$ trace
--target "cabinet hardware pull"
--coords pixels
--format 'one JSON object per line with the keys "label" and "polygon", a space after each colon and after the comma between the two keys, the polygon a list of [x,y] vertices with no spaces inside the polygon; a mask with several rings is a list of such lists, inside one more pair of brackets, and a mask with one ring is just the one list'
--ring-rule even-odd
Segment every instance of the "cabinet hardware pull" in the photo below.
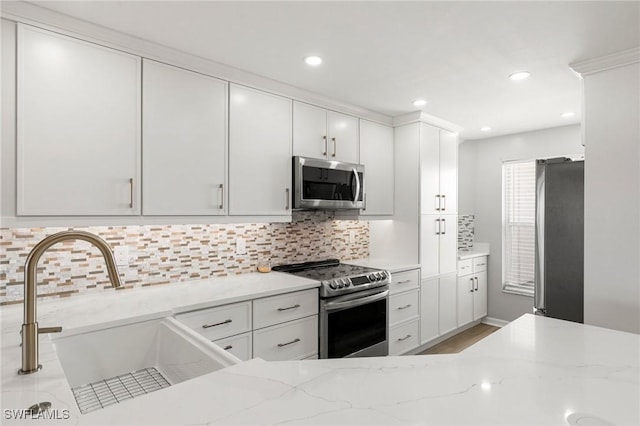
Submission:
{"label": "cabinet hardware pull", "polygon": [[437,222],[437,231],[435,233],[436,235],[440,235],[441,233],[441,231],[440,218],[438,218],[434,220]]}
{"label": "cabinet hardware pull", "polygon": [[228,351],[229,350],[233,348],[233,347],[232,345],[228,345],[223,348],[223,349]]}
{"label": "cabinet hardware pull", "polygon": [[478,283],[478,278],[476,277],[474,277],[475,283],[475,290],[473,291],[478,291],[479,286]]}
{"label": "cabinet hardware pull", "polygon": [[407,305],[396,308],[399,310],[403,310],[408,308],[412,306],[411,304],[407,304]]}
{"label": "cabinet hardware pull", "polygon": [[277,308],[277,311],[285,311],[298,308],[302,305],[296,304],[294,305],[289,307],[283,308]]}
{"label": "cabinet hardware pull", "polygon": [[334,137],[332,138],[333,144],[333,152],[332,157],[336,157],[337,151],[337,147],[336,138]]}
{"label": "cabinet hardware pull", "polygon": [[403,341],[411,337],[411,334],[407,334],[405,337],[399,338],[398,337],[397,341]]}
{"label": "cabinet hardware pull", "polygon": [[226,320],[218,323],[212,324],[208,324],[202,325],[202,328],[209,328],[218,326],[231,323],[232,321],[232,319],[228,319]]}
{"label": "cabinet hardware pull", "polygon": [[301,341],[300,337],[295,339],[289,342],[285,343],[278,343],[277,346],[280,347],[284,347]]}
{"label": "cabinet hardware pull", "polygon": [[287,188],[285,189],[286,199],[286,203],[285,210],[289,210],[290,208],[290,192],[289,188]]}
{"label": "cabinet hardware pull", "polygon": [[470,292],[474,292],[474,281],[473,277],[470,278],[471,286]]}
{"label": "cabinet hardware pull", "polygon": [[224,188],[223,184],[220,184],[219,187],[221,195],[221,201],[219,205],[219,209],[222,210],[224,209]]}
{"label": "cabinet hardware pull", "polygon": [[404,281],[400,281],[396,283],[397,285],[404,284],[411,282],[411,280],[402,280]]}
{"label": "cabinet hardware pull", "polygon": [[445,235],[446,233],[446,219],[444,218],[442,218],[441,221],[442,224],[444,224],[444,231],[441,232],[441,235]]}
{"label": "cabinet hardware pull", "polygon": [[446,197],[445,195],[441,195],[440,197],[443,202],[444,207],[441,207],[440,211],[446,211]]}
{"label": "cabinet hardware pull", "polygon": [[324,137],[323,135],[324,145],[324,153],[323,151],[322,155],[325,156],[327,155],[328,147],[328,142],[326,134]]}
{"label": "cabinet hardware pull", "polygon": [[440,211],[440,196],[441,195],[437,194],[435,196],[435,209],[436,211]]}
{"label": "cabinet hardware pull", "polygon": [[129,179],[130,191],[130,197],[129,208],[133,208],[134,196],[134,179],[132,178]]}

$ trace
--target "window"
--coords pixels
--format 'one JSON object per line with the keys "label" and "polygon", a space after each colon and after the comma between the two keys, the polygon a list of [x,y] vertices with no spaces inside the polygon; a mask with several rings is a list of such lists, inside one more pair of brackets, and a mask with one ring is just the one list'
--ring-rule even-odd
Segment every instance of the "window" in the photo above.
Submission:
{"label": "window", "polygon": [[503,276],[503,291],[532,296],[534,291],[535,243],[535,200],[536,164],[535,160],[519,162],[503,162]]}

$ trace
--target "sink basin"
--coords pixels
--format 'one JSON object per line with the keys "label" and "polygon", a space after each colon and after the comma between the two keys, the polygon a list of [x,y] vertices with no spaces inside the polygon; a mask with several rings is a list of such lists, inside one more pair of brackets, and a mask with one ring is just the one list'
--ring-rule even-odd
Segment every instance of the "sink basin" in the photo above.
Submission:
{"label": "sink basin", "polygon": [[84,413],[197,377],[241,362],[240,360],[172,318],[168,317],[160,319],[120,326],[68,336],[61,336],[52,340],[66,377],[79,405],[80,411]]}

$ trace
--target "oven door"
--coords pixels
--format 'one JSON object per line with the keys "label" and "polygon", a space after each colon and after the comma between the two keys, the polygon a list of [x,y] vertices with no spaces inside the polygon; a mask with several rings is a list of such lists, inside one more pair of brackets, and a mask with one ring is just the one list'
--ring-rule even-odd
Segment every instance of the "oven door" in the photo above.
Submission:
{"label": "oven door", "polygon": [[364,195],[365,191],[364,178],[364,166],[362,165],[295,156],[293,160],[293,174],[294,196],[293,205],[295,209],[359,209],[364,208]]}
{"label": "oven door", "polygon": [[378,356],[388,356],[388,286],[374,289],[358,292],[321,301],[320,314],[320,328],[319,332],[320,344],[320,358],[332,358]]}

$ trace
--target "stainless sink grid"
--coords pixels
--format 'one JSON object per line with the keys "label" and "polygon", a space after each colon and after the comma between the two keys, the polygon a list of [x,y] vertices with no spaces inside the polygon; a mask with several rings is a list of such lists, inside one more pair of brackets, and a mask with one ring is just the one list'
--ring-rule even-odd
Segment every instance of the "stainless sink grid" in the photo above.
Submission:
{"label": "stainless sink grid", "polygon": [[155,391],[171,386],[170,384],[156,368],[152,367],[139,370],[111,378],[72,388],[73,393],[80,411],[83,414]]}

